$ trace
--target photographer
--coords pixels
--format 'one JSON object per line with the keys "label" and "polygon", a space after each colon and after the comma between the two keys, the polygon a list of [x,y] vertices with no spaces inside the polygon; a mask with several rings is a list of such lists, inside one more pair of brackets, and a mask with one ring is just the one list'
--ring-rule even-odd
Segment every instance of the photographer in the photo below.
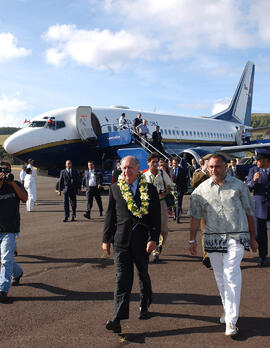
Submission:
{"label": "photographer", "polygon": [[20,229],[20,217],[19,208],[20,200],[26,203],[28,196],[18,181],[14,181],[14,177],[11,171],[11,165],[7,162],[0,162],[0,237],[1,259],[0,295],[0,303],[6,300],[8,291],[11,285],[11,278],[13,278],[12,285],[18,285],[23,272],[20,266],[14,262],[14,256],[16,236]]}

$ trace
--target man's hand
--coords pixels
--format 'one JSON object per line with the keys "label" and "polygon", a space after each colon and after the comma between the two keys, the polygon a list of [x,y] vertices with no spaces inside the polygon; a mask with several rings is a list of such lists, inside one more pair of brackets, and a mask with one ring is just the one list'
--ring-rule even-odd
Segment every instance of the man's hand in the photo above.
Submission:
{"label": "man's hand", "polygon": [[98,186],[98,189],[101,189],[102,187],[102,185],[100,183]]}
{"label": "man's hand", "polygon": [[110,250],[111,244],[109,243],[102,243],[102,248],[104,253],[108,255],[112,254],[111,253]]}
{"label": "man's hand", "polygon": [[255,182],[258,181],[258,180],[260,176],[260,172],[256,172],[253,177],[253,181]]}
{"label": "man's hand", "polygon": [[156,249],[156,242],[154,241],[150,241],[147,243],[146,252],[150,254],[152,251]]}
{"label": "man's hand", "polygon": [[250,247],[253,252],[256,252],[258,248],[258,244],[256,240],[254,239],[250,239]]}
{"label": "man's hand", "polygon": [[57,193],[60,197],[61,195],[61,191],[57,191]]}
{"label": "man's hand", "polygon": [[194,256],[198,255],[197,254],[197,245],[196,240],[194,243],[190,244],[189,250],[191,255]]}

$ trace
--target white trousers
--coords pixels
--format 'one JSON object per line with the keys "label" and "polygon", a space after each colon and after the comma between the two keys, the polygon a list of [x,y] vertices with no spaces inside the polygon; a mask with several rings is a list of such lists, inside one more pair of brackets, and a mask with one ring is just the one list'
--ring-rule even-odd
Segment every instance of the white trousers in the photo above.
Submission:
{"label": "white trousers", "polygon": [[240,265],[244,253],[244,249],[243,245],[231,238],[228,241],[228,248],[227,253],[209,253],[209,257],[212,265],[216,281],[220,294],[225,314],[225,323],[232,323],[235,325],[238,319],[239,315],[239,310],[241,293],[242,279]]}
{"label": "white trousers", "polygon": [[35,202],[33,198],[32,197],[28,198],[28,199],[26,203],[26,207],[27,211],[33,211],[34,209],[34,204]]}

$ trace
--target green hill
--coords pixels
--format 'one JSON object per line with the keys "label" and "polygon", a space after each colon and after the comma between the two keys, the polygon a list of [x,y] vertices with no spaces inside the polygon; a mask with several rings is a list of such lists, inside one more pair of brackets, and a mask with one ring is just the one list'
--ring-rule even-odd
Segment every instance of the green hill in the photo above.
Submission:
{"label": "green hill", "polygon": [[3,147],[4,141],[12,134],[21,128],[9,127],[3,127],[1,128],[0,129],[0,160],[2,160],[10,162],[11,164],[15,164],[20,165],[18,164],[23,164],[23,162],[16,158],[6,153],[6,152]]}
{"label": "green hill", "polygon": [[254,128],[266,127],[270,127],[270,115],[269,113],[263,114],[257,113],[253,113],[251,116],[251,126]]}

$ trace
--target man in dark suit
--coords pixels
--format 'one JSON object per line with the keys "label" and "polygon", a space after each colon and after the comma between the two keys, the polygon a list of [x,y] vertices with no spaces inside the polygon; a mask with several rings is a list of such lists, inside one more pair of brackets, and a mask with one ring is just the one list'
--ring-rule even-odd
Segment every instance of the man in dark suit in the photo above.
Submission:
{"label": "man in dark suit", "polygon": [[152,135],[153,144],[154,148],[158,150],[159,152],[163,153],[164,150],[162,144],[162,136],[160,130],[160,126],[156,126],[156,131],[153,132]]}
{"label": "man in dark suit", "polygon": [[116,286],[114,296],[114,318],[106,323],[106,328],[118,333],[121,332],[120,320],[129,319],[129,304],[133,281],[134,272],[133,265],[135,263],[139,276],[140,294],[140,306],[139,319],[146,319],[148,314],[148,309],[152,301],[152,292],[151,281],[148,272],[149,255],[156,247],[159,241],[160,227],[160,204],[158,194],[156,189],[152,184],[148,184],[143,174],[139,173],[139,164],[137,159],[131,155],[123,158],[121,164],[122,174],[119,178],[117,183],[112,184],[110,188],[109,203],[105,219],[103,241],[102,247],[104,252],[109,255],[111,243],[114,245],[114,260],[116,271]]}
{"label": "man in dark suit", "polygon": [[250,168],[246,183],[253,192],[253,197],[255,208],[256,227],[258,248],[259,249],[260,265],[264,267],[265,260],[268,253],[268,245],[267,224],[270,220],[270,149],[256,149],[256,158],[257,166]]}
{"label": "man in dark suit", "polygon": [[100,191],[101,190],[103,181],[102,174],[100,171],[95,169],[95,166],[93,161],[89,161],[88,164],[88,169],[85,173],[82,184],[86,188],[86,192],[87,206],[86,212],[84,215],[85,218],[90,219],[91,217],[91,209],[93,205],[93,198],[95,197],[97,203],[99,208],[100,216],[102,216],[103,208]]}
{"label": "man in dark suit", "polygon": [[175,217],[174,219],[178,222],[176,223],[180,223],[180,218],[182,211],[182,203],[184,194],[187,190],[187,179],[186,170],[182,167],[179,166],[179,160],[176,156],[172,161],[172,169],[171,173],[172,175],[172,179],[176,186],[177,190],[177,197],[178,203],[177,201],[177,206],[175,209]]}
{"label": "man in dark suit", "polygon": [[69,201],[70,201],[72,209],[72,217],[71,221],[75,221],[76,213],[76,194],[80,191],[81,183],[80,177],[78,172],[74,169],[72,167],[72,162],[68,159],[65,164],[66,168],[61,171],[60,173],[60,177],[58,187],[58,195],[61,195],[61,191],[63,191],[64,197],[64,207],[65,217],[63,221],[63,222],[67,222],[69,217],[70,212],[69,205]]}
{"label": "man in dark suit", "polygon": [[231,165],[232,166],[228,167],[227,171],[230,175],[239,179],[240,179],[241,175],[240,177],[239,168],[237,164],[236,165],[236,160],[237,159],[233,158],[231,160]]}

